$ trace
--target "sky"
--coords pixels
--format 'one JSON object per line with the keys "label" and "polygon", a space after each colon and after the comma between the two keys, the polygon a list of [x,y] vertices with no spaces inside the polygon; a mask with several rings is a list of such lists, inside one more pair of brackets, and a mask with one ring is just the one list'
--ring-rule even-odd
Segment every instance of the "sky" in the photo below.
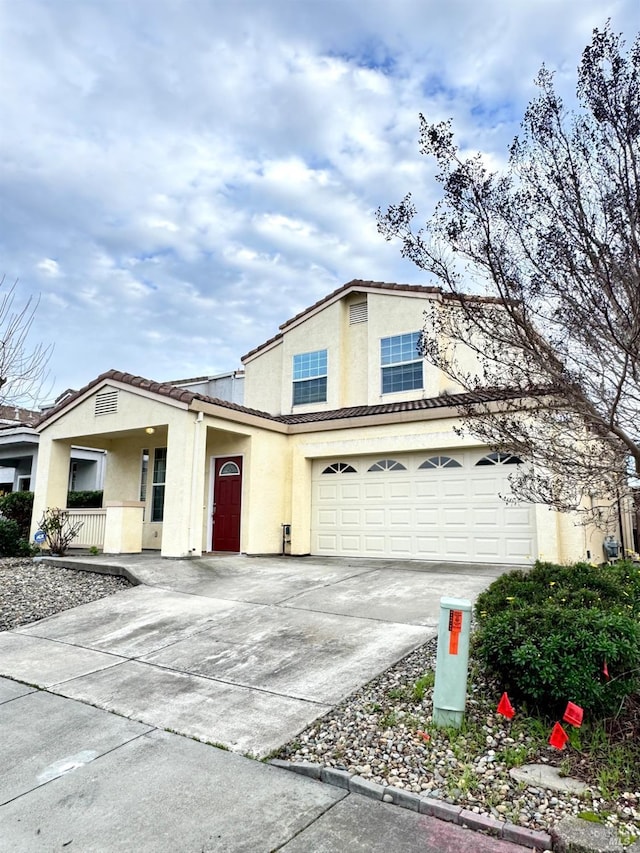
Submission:
{"label": "sky", "polygon": [[54,346],[44,395],[49,401],[67,388],[77,389],[112,367],[159,381],[221,373],[241,367],[240,356],[274,335],[281,323],[351,279],[437,285],[377,233],[375,213],[411,193],[424,221],[439,197],[433,164],[418,151],[419,113],[435,122],[452,117],[457,140],[466,152],[480,151],[500,169],[529,99],[535,96],[534,78],[543,62],[556,73],[556,90],[572,101],[579,58],[594,29],[610,21],[630,44],[640,28],[640,4],[633,0],[183,0],[0,0],[0,271],[7,286],[17,280],[16,307],[31,297],[39,300],[29,341]]}

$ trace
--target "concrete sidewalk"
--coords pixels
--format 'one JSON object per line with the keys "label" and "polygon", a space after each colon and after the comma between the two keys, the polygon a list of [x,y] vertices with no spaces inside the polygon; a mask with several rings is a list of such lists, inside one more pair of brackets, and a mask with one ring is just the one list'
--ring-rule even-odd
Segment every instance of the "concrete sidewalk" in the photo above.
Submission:
{"label": "concrete sidewalk", "polygon": [[359,561],[264,559],[224,557],[192,561],[167,561],[145,555],[121,560],[90,558],[90,567],[115,563],[143,582],[137,587],[0,635],[0,674],[42,689],[0,678],[0,723],[3,772],[0,776],[0,851],[78,850],[87,851],[372,851],[434,851],[519,851],[523,848],[352,793],[178,735],[186,735],[254,755],[265,755],[291,738],[333,704],[434,634],[441,594],[473,598],[497,573],[484,568],[371,565]]}
{"label": "concrete sidewalk", "polygon": [[450,823],[371,800],[313,780],[111,714],[100,709],[0,678],[0,730],[2,734],[2,773],[0,779],[0,852],[5,853],[35,853],[58,850],[104,853],[204,853],[208,851],[287,851],[291,853],[353,853],[419,853],[522,853],[522,847],[473,833]]}

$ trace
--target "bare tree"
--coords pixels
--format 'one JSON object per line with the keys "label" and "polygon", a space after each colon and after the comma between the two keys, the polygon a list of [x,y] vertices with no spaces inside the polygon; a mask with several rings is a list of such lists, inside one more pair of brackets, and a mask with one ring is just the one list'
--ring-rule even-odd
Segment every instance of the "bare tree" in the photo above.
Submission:
{"label": "bare tree", "polygon": [[[554,89],[552,74],[543,66],[537,78],[538,96],[529,104],[503,173],[489,172],[480,154],[465,159],[455,145],[450,122],[431,124],[421,115],[421,153],[435,158],[443,194],[430,220],[419,231],[412,228],[416,211],[409,196],[377,217],[380,230],[388,239],[401,238],[403,255],[437,278],[443,287],[443,298],[428,310],[421,342],[425,357],[469,391],[489,390],[481,402],[462,408],[464,428],[496,448],[513,453],[532,464],[514,475],[511,487],[518,496],[563,510],[592,508],[602,496],[615,497],[633,472],[640,472],[640,34],[625,56],[623,37],[613,34],[608,22],[603,31],[595,29],[578,68],[577,107],[568,112]],[[491,294],[493,299],[462,296],[464,290]]]}
{"label": "bare tree", "polygon": [[17,281],[8,287],[5,283],[5,277],[1,276],[0,284],[0,405],[34,405],[41,399],[44,383],[47,377],[47,365],[53,348],[39,343],[31,346],[28,340],[39,301],[30,297],[24,305],[16,305]]}

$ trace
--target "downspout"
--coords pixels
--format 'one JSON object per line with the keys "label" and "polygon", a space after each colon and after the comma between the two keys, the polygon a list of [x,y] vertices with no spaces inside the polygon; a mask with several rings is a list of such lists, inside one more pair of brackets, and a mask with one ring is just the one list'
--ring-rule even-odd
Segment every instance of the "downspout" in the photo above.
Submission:
{"label": "downspout", "polygon": [[201,549],[201,547],[197,547],[193,540],[194,532],[199,528],[193,516],[197,510],[197,485],[196,481],[198,470],[199,459],[198,456],[200,428],[205,414],[200,410],[194,422],[194,432],[192,457],[190,515],[190,520],[188,533],[189,553],[190,557],[196,551]]}

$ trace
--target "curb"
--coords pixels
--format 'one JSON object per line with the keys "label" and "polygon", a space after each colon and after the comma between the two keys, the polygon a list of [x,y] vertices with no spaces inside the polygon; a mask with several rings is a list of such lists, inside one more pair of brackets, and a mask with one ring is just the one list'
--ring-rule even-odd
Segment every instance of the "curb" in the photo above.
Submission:
{"label": "curb", "polygon": [[34,562],[40,562],[46,565],[63,567],[72,570],[122,577],[129,581],[134,586],[143,585],[133,572],[126,567],[102,563],[100,564],[89,561],[85,561],[80,558],[69,555],[66,557],[52,557],[43,555],[33,557]]}
{"label": "curb", "polygon": [[269,764],[364,796],[456,824],[463,827],[518,844],[529,849],[542,850],[553,850],[553,839],[548,833],[529,829],[508,822],[495,819],[431,797],[424,797],[415,793],[388,786],[384,786],[350,772],[307,762],[292,762],[273,758]]}

